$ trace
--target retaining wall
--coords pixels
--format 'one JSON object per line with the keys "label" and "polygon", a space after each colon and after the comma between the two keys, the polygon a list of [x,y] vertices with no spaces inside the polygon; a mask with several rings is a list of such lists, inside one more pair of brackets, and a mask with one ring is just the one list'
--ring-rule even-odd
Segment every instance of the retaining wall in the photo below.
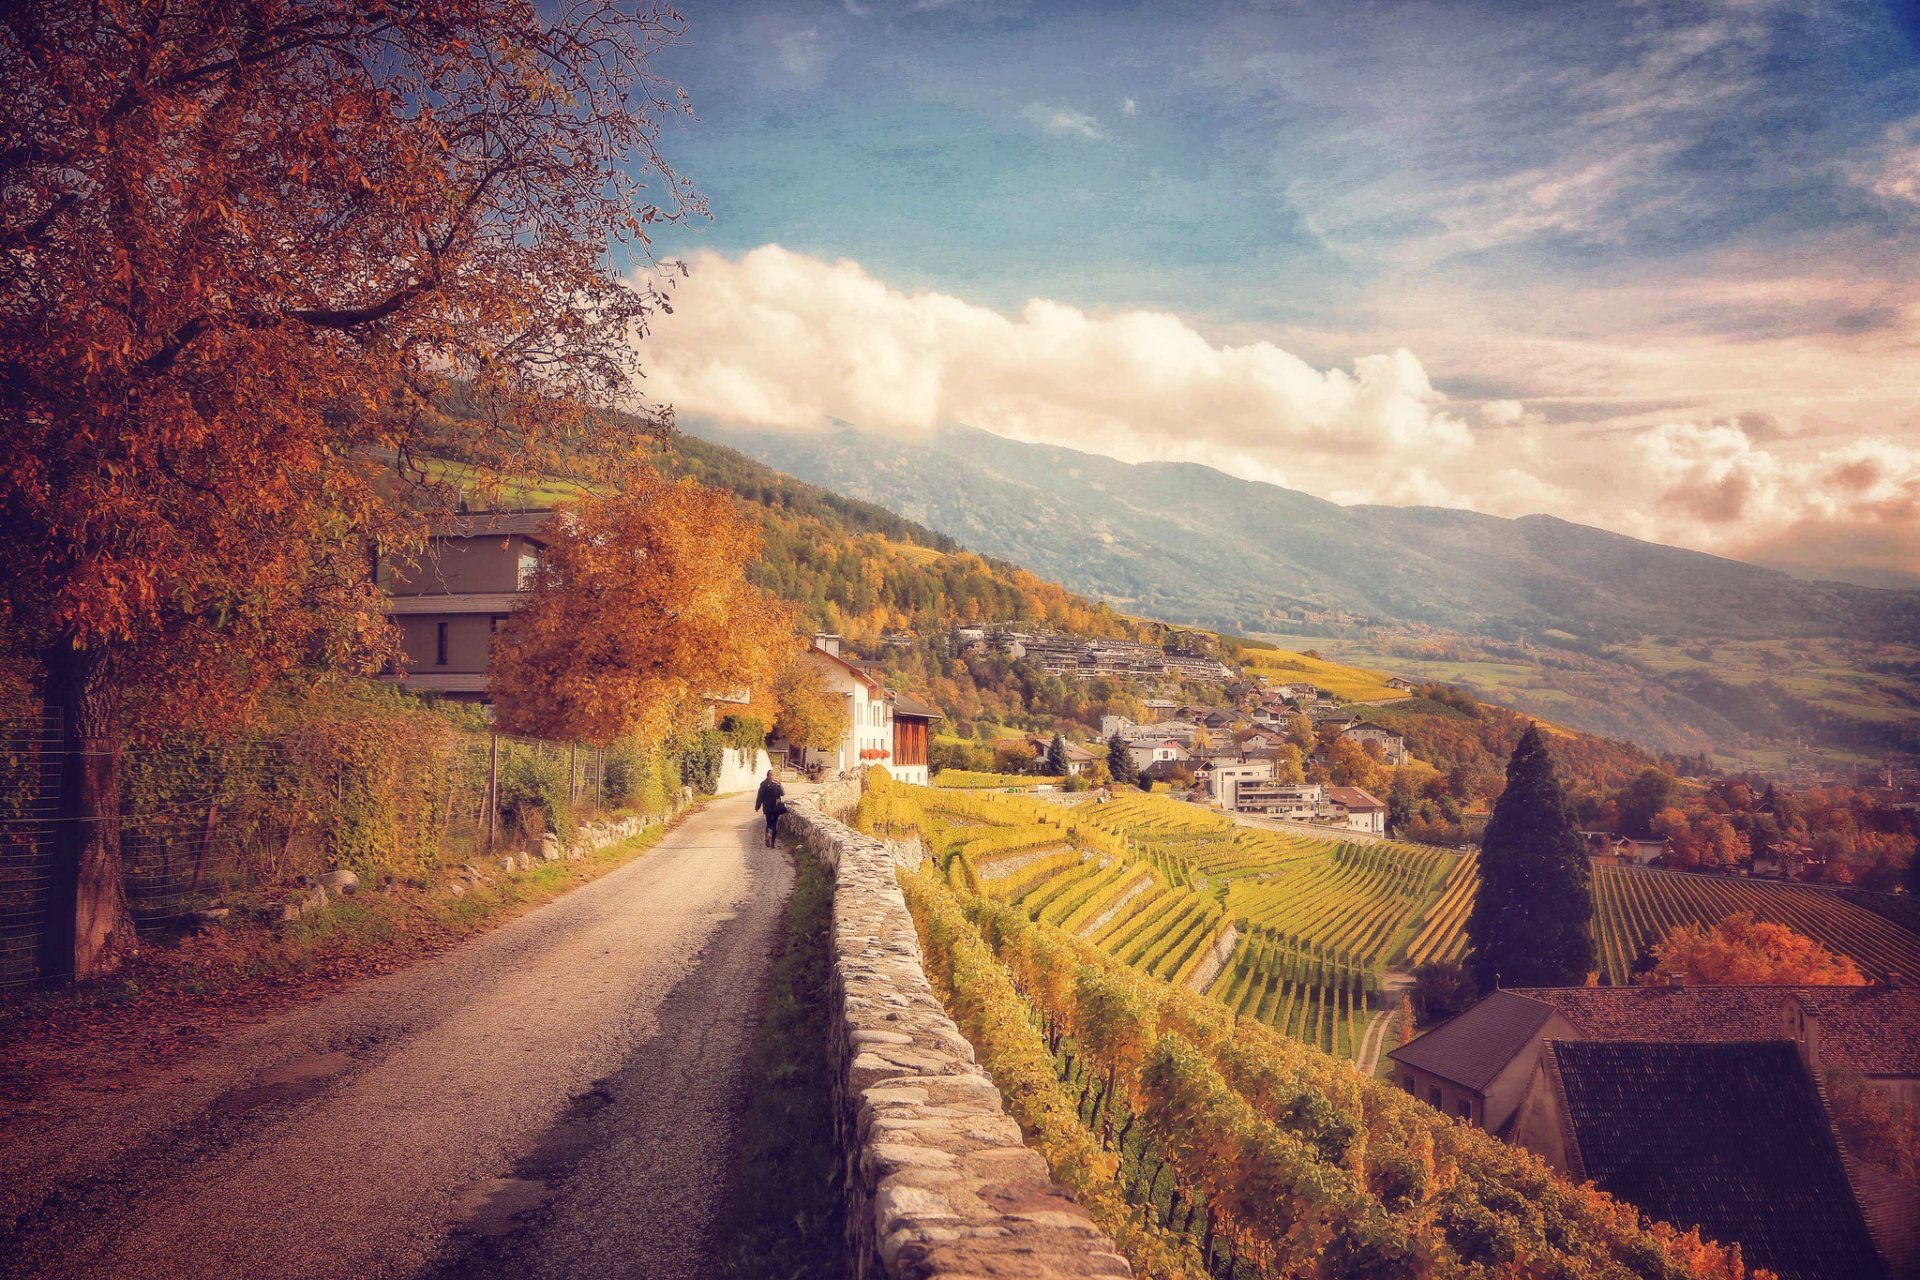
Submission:
{"label": "retaining wall", "polygon": [[959,1280],[963,1277],[1126,1277],[1131,1269],[1068,1191],[1053,1183],[1041,1156],[1029,1148],[971,1047],[942,1008],[923,970],[915,929],[895,876],[896,864],[917,865],[925,853],[918,841],[888,843],[863,835],[839,820],[858,801],[858,783],[830,783],[790,804],[786,832],[807,844],[835,874],[831,1036],[836,1138],[843,1163],[849,1246],[856,1280]]}

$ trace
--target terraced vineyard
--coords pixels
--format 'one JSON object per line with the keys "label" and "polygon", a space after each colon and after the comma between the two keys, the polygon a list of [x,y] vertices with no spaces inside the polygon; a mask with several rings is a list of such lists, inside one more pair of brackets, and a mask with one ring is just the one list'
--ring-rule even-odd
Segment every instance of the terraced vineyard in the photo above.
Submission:
{"label": "terraced vineyard", "polygon": [[862,821],[870,830],[919,831],[942,861],[949,883],[1017,906],[1031,919],[1064,929],[1119,961],[1180,986],[1205,991],[1241,1014],[1344,1057],[1355,1053],[1379,997],[1381,972],[1414,933],[1459,859],[1440,850],[1394,843],[1365,844],[1240,826],[1222,815],[1168,798],[1138,793],[1068,809],[1029,797],[906,787],[882,782],[863,799]]}
{"label": "terraced vineyard", "polygon": [[1920,937],[1822,888],[1627,867],[1598,867],[1595,874],[1596,941],[1605,970],[1615,982],[1627,981],[1640,950],[1682,923],[1710,925],[1736,912],[1751,912],[1758,920],[1784,924],[1853,959],[1869,977],[1895,971],[1905,974],[1920,972]]}
{"label": "terraced vineyard", "polygon": [[[1867,975],[1920,972],[1920,937],[1832,892],[1819,887],[1631,867],[1595,867],[1595,937],[1601,969],[1613,983],[1629,982],[1640,952],[1681,924],[1711,926],[1735,912],[1751,912],[1757,920],[1784,924],[1853,959]],[[1405,952],[1408,964],[1460,959],[1466,951],[1465,924],[1478,885],[1478,865],[1467,858],[1450,875],[1438,903],[1428,912],[1427,922]]]}

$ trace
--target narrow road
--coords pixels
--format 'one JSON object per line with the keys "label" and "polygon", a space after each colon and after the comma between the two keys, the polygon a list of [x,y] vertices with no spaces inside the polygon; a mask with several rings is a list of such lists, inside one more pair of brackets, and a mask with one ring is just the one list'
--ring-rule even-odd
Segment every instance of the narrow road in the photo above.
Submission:
{"label": "narrow road", "polygon": [[236,1033],[154,1084],[13,1126],[0,1142],[0,1274],[142,1280],[469,1276],[690,1278],[709,1275],[707,1229],[725,1191],[742,1060],[792,873],[782,853],[764,848],[749,796],[713,801],[635,862],[429,962],[352,988]]}

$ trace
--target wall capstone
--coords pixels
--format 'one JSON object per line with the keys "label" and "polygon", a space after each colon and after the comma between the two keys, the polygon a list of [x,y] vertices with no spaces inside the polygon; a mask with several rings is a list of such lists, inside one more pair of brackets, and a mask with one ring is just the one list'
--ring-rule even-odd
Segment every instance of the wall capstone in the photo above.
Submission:
{"label": "wall capstone", "polygon": [[849,813],[858,798],[858,783],[833,783],[791,802],[784,833],[806,844],[835,874],[830,1042],[836,1138],[843,1165],[849,1247],[856,1280],[957,1280],[980,1277],[1082,1278],[1131,1276],[1130,1267],[1069,1192],[1053,1182],[1042,1156],[1025,1146],[1019,1126],[1004,1110],[999,1092],[939,1002],[924,972],[913,922],[895,876],[896,860],[917,863],[926,851],[917,841],[890,844],[864,835],[831,815]]}

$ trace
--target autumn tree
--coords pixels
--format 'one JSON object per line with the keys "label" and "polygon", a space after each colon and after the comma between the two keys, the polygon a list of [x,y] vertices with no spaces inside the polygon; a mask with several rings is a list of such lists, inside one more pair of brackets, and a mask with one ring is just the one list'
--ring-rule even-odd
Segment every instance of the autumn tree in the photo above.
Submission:
{"label": "autumn tree", "polygon": [[1757,921],[1750,912],[1739,912],[1724,918],[1710,929],[1694,923],[1677,926],[1652,948],[1652,965],[1638,980],[1645,985],[1659,984],[1675,973],[1690,982],[1715,985],[1805,984],[1812,985],[1862,985],[1866,981],[1853,960],[1784,925]]}
{"label": "autumn tree", "polygon": [[774,678],[772,693],[775,709],[774,733],[791,745],[804,749],[830,750],[838,746],[846,733],[850,718],[848,700],[831,689],[821,671],[802,653],[796,653]]}
{"label": "autumn tree", "polygon": [[1506,785],[1486,829],[1480,858],[1481,880],[1467,926],[1469,949],[1466,967],[1483,992],[1500,985],[1531,986],[1579,985],[1594,966],[1592,873],[1563,790],[1537,724],[1528,726],[1515,748],[1508,767]]}
{"label": "autumn tree", "polygon": [[490,679],[499,725],[512,732],[602,744],[635,734],[659,734],[688,720],[707,696],[767,696],[796,646],[797,620],[789,607],[747,581],[746,567],[759,553],[757,528],[726,494],[687,481],[671,482],[647,468],[635,468],[612,496],[587,495],[561,505],[532,578],[527,599],[509,616],[494,639]]}
{"label": "autumn tree", "polygon": [[[606,0],[542,10],[520,0],[176,0],[14,0],[0,13],[0,416],[6,423],[0,479],[0,649],[34,655],[42,697],[61,719],[60,817],[42,972],[87,975],[108,968],[132,936],[123,896],[117,813],[122,739],[152,725],[231,725],[278,675],[296,666],[375,662],[391,650],[365,554],[418,544],[421,511],[446,501],[416,464],[422,449],[451,450],[473,465],[474,484],[546,471],[563,453],[582,474],[636,442],[589,411],[629,394],[651,294],[628,281],[652,224],[681,218],[699,205],[654,149],[662,119],[686,106],[647,66],[679,24],[668,12]],[[436,422],[430,409],[455,378],[470,383],[478,418]]]}

